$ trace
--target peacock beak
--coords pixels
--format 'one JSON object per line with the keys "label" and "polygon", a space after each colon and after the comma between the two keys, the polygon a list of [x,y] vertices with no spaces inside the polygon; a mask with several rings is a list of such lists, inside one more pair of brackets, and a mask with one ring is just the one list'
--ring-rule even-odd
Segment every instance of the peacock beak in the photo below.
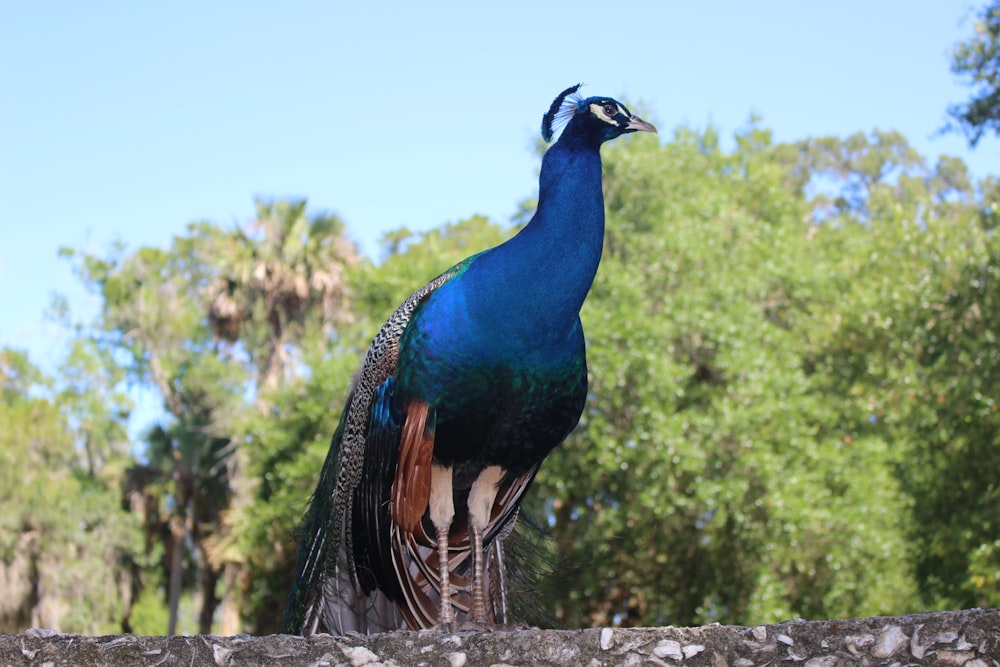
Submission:
{"label": "peacock beak", "polygon": [[631,131],[644,131],[657,133],[657,129],[651,124],[638,117],[633,115],[626,126],[626,130]]}

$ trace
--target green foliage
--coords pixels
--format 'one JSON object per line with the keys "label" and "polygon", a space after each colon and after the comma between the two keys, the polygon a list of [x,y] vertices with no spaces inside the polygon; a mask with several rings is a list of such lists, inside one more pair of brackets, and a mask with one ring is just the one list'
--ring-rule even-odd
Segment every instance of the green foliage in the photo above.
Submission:
{"label": "green foliage", "polygon": [[122,468],[105,458],[100,470],[83,462],[78,439],[86,440],[103,427],[96,424],[81,424],[77,431],[71,427],[58,397],[52,395],[51,384],[20,352],[0,348],[0,552],[0,581],[6,582],[0,604],[0,632],[18,632],[33,624],[60,628],[67,632],[104,633],[121,631],[128,616],[134,583],[132,555],[137,547],[137,524],[121,507],[115,472]]}
{"label": "green foliage", "polygon": [[[604,259],[583,313],[592,388],[580,427],[546,460],[526,504],[547,530],[558,573],[540,595],[561,624],[757,623],[795,617],[823,618],[1000,604],[998,494],[1000,353],[996,352],[1000,307],[999,186],[995,178],[974,184],[961,160],[944,157],[931,165],[894,131],[775,145],[768,130],[753,118],[727,151],[714,130],[680,129],[664,144],[644,135],[604,148],[607,231]],[[171,620],[164,601],[199,618],[179,621],[181,631],[216,629],[229,598],[254,633],[275,632],[294,573],[295,527],[306,508],[356,368],[378,327],[406,295],[459,260],[502,241],[514,232],[478,216],[417,235],[404,229],[386,235],[379,264],[357,258],[336,215],[307,215],[304,202],[259,203],[257,220],[234,229],[198,222],[166,248],[113,249],[104,257],[69,251],[80,276],[103,300],[96,327],[83,331],[57,387],[12,351],[0,362],[0,434],[0,504],[0,553],[10,567],[24,536],[38,533],[77,560],[53,575],[77,604],[61,628],[103,628],[129,613],[132,595],[96,589],[101,569],[114,572],[121,591],[137,588],[132,627],[158,633]],[[130,407],[120,388],[125,380],[157,388],[166,416],[131,453],[122,428]],[[131,516],[117,510],[117,488],[123,487]]]}
{"label": "green foliage", "polygon": [[906,492],[911,512],[907,538],[913,552],[915,581],[925,605],[954,608],[980,605],[984,594],[971,580],[983,581],[975,570],[989,554],[981,549],[997,537],[995,483],[985,472],[997,463],[996,416],[992,407],[996,377],[995,347],[996,259],[999,248],[989,222],[995,199],[988,180],[978,203],[962,164],[943,158],[932,170],[921,163],[893,183],[885,178],[873,182],[868,198],[881,204],[864,225],[847,220],[824,228],[822,235],[853,251],[836,261],[847,291],[844,301],[831,307],[831,337],[813,361],[826,371],[829,393],[851,397],[842,414],[854,424],[854,431],[879,437],[892,445],[894,474]]}
{"label": "green foliage", "polygon": [[[943,523],[926,532],[921,507],[945,507],[942,516],[974,505],[967,495],[945,503],[933,493],[953,484],[945,475],[974,475],[919,458],[928,440],[911,427],[933,402],[910,397],[928,368],[916,352],[919,337],[934,331],[927,320],[962,282],[963,265],[978,266],[991,239],[987,231],[994,206],[985,194],[978,201],[963,164],[945,157],[930,169],[898,133],[884,132],[774,146],[769,133],[754,122],[736,137],[736,151],[723,152],[715,132],[682,130],[665,146],[645,137],[606,148],[607,242],[604,262],[584,311],[592,392],[580,429],[544,464],[528,505],[547,524],[562,571],[546,594],[564,625],[740,622],[905,612],[927,605],[950,606],[964,598],[943,596],[923,570],[940,571],[943,562],[928,561],[923,535],[949,544],[951,583],[988,595],[993,552],[982,544],[988,513],[958,541]],[[354,301],[354,322],[303,356],[312,372],[275,401],[275,412],[252,429],[263,482],[252,515],[268,519],[247,528],[248,550],[261,557],[260,629],[277,614],[292,566],[286,540],[313,486],[353,370],[383,318],[414,288],[459,259],[510,234],[480,218],[416,236],[404,230],[387,236],[381,265],[360,264],[346,273]],[[949,378],[965,362],[958,357],[941,368]],[[977,351],[990,338],[964,338]],[[916,475],[923,468],[927,478],[917,494]]]}
{"label": "green foliage", "polygon": [[82,453],[86,469],[90,475],[119,483],[124,474],[124,468],[131,463],[126,422],[132,409],[132,404],[122,385],[124,373],[109,353],[89,339],[78,338],[72,341],[69,354],[59,369],[59,400],[63,412],[76,435],[76,446]]}
{"label": "green foliage", "polygon": [[913,400],[921,404],[917,419],[910,421],[914,432],[913,464],[906,472],[914,494],[916,528],[914,537],[921,550],[918,573],[925,596],[939,604],[964,606],[994,606],[1000,602],[996,584],[998,561],[995,545],[1000,536],[1000,494],[995,477],[985,472],[1000,470],[1000,414],[996,389],[1000,384],[1000,352],[996,343],[1000,327],[1000,246],[989,236],[989,249],[972,247],[966,257],[952,257],[962,272],[934,309],[934,314],[921,330],[915,348],[922,362],[920,377],[907,378],[910,386],[921,388]]}
{"label": "green foliage", "polygon": [[[222,605],[220,632],[238,632],[241,602],[250,583],[241,570],[250,555],[240,549],[235,527],[247,525],[255,480],[248,475],[251,464],[246,445],[249,401],[256,412],[265,413],[281,380],[298,361],[291,352],[311,331],[328,335],[333,324],[346,314],[343,272],[356,261],[356,251],[343,237],[343,223],[334,215],[308,216],[305,201],[258,202],[256,220],[228,231],[210,223],[194,223],[166,249],[144,247],[130,252],[115,246],[106,257],[68,251],[82,280],[102,298],[102,314],[89,335],[94,351],[121,367],[125,377],[156,388],[162,398],[166,418],[146,434],[141,463],[128,470],[127,494],[142,519],[150,552],[162,545],[160,581],[164,582],[170,613],[166,630],[171,634],[178,626],[177,610],[191,590],[197,594],[199,611],[198,632],[212,631],[218,605]],[[219,580],[226,580],[220,599]]]}
{"label": "green foliage", "polygon": [[[130,254],[118,245],[105,258],[67,250],[82,280],[102,298],[102,312],[93,329],[84,333],[93,349],[116,366],[126,379],[155,387],[162,396],[166,417],[150,430],[139,461],[126,470],[125,494],[146,535],[146,556],[153,554],[156,541],[165,541],[159,566],[164,568],[163,581],[169,581],[168,604],[175,612],[183,588],[193,586],[194,577],[185,577],[185,556],[202,561],[204,612],[201,629],[208,633],[216,600],[214,590],[219,568],[207,561],[209,539],[218,531],[222,510],[230,502],[229,473],[225,460],[232,427],[239,413],[245,378],[241,368],[218,350],[197,288],[209,280],[212,268],[201,261],[203,238],[195,234],[175,238],[170,249],[140,248]],[[172,614],[169,626],[158,631],[170,631],[178,621]],[[189,543],[198,546],[197,552],[186,548]]]}
{"label": "green foliage", "polygon": [[350,379],[357,369],[358,360],[356,348],[342,354],[327,354],[316,345],[306,356],[310,374],[285,386],[269,413],[255,415],[248,426],[246,438],[251,453],[250,474],[259,481],[253,500],[245,514],[246,521],[237,527],[238,547],[248,555],[249,577],[254,583],[249,593],[247,618],[257,633],[277,632],[295,573],[297,540],[295,530],[305,512],[308,501],[315,488],[339,415],[340,403],[346,396]]}
{"label": "green foliage", "polygon": [[996,135],[1000,130],[1000,2],[994,0],[982,8],[977,14],[974,21],[974,34],[968,41],[957,44],[952,53],[951,69],[953,73],[967,79],[973,90],[973,96],[967,103],[950,106],[948,112],[968,138],[971,144],[975,145],[985,132],[991,131]]}
{"label": "green foliage", "polygon": [[[826,277],[807,201],[780,160],[784,147],[772,149],[768,133],[753,125],[738,137],[739,151],[722,153],[712,131],[699,135],[682,129],[668,146],[637,140],[606,151],[608,250],[584,313],[593,394],[581,429],[543,466],[538,488],[555,538],[571,561],[584,562],[586,553],[602,553],[598,566],[580,577],[581,588],[561,589],[558,614],[571,626],[593,623],[646,623],[759,622],[797,615],[814,617],[906,611],[914,605],[900,510],[906,504],[891,474],[885,441],[852,438],[807,367],[811,348],[825,333],[827,311],[840,297]],[[845,146],[824,142],[828,149],[863,154],[856,138]]]}

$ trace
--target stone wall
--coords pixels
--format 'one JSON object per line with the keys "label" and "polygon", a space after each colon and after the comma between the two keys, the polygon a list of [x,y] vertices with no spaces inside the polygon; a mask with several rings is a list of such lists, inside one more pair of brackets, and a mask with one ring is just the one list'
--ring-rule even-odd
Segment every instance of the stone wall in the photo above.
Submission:
{"label": "stone wall", "polygon": [[122,636],[88,637],[33,630],[20,635],[0,635],[0,665],[84,665],[247,665],[374,666],[555,665],[589,666],[610,665],[662,665],[751,667],[755,665],[802,665],[806,667],[833,667],[843,665],[941,665],[957,667],[1000,667],[1000,609],[931,613],[905,616],[829,621],[802,621],[752,627],[714,625],[695,628],[601,628],[573,631],[557,631],[532,629],[490,632],[398,632],[370,637],[359,636],[302,638],[282,635],[259,637],[242,636],[146,637]]}

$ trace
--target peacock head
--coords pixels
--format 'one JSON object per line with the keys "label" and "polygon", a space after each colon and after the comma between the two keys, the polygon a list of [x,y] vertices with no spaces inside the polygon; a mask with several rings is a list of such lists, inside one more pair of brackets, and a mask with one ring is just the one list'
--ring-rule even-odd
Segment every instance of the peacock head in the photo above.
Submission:
{"label": "peacock head", "polygon": [[555,130],[554,126],[565,124],[563,135],[598,145],[623,134],[639,131],[658,132],[653,125],[632,114],[622,103],[607,97],[596,97],[582,98],[577,92],[581,84],[577,84],[559,94],[543,117],[542,126],[542,137],[547,142],[552,140]]}

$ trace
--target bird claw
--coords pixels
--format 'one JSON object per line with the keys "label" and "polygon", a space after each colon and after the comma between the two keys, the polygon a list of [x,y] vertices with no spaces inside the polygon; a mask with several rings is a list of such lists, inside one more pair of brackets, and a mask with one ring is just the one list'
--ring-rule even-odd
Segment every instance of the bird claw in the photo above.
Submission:
{"label": "bird claw", "polygon": [[460,630],[464,631],[487,632],[497,631],[503,629],[502,627],[488,621],[483,621],[467,620],[461,624]]}
{"label": "bird claw", "polygon": [[524,622],[502,623],[496,623],[489,621],[484,621],[466,620],[459,625],[458,631],[483,632],[507,632],[530,629],[532,626]]}

